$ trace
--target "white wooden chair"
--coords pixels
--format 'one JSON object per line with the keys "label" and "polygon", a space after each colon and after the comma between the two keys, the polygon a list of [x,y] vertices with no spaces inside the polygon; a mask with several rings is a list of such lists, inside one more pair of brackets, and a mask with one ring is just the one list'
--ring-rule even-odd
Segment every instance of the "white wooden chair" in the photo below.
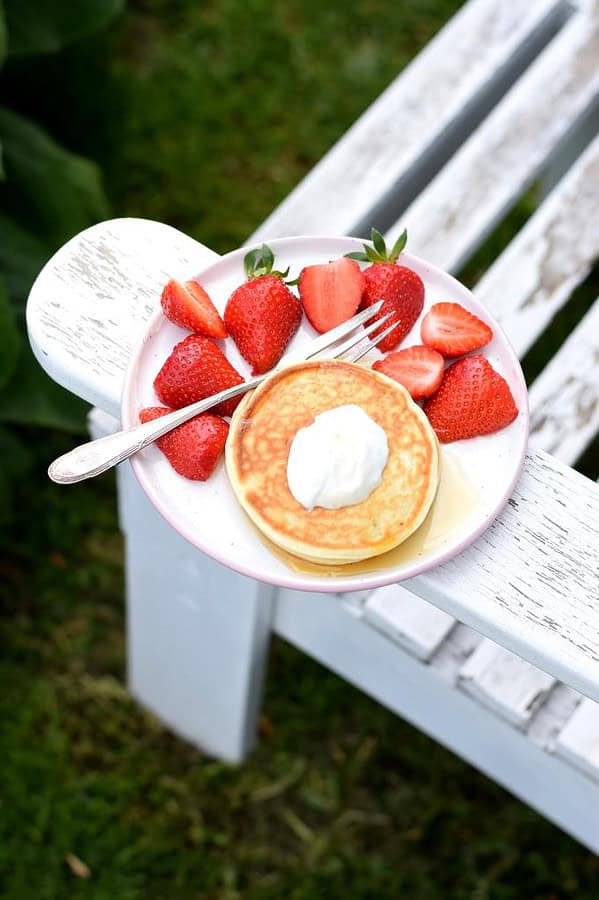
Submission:
{"label": "white wooden chair", "polygon": [[[308,595],[265,587],[226,570],[190,546],[163,521],[141,492],[127,463],[118,470],[120,522],[126,538],[129,684],[133,694],[180,734],[221,758],[239,762],[253,745],[271,632],[279,634],[465,758],[595,851],[599,851],[599,487],[569,468],[599,430],[599,300],[588,312],[531,389],[532,435],[523,475],[510,503],[486,534],[459,558],[409,583],[359,595]],[[371,223],[386,226],[390,237],[407,225],[411,250],[454,272],[468,259],[518,196],[542,174],[549,192],[536,212],[478,284],[475,292],[500,321],[522,356],[589,273],[599,251],[599,137],[590,143],[599,88],[597,5],[589,0],[570,6],[558,0],[470,0],[249,240],[298,233],[364,233]],[[116,428],[123,372],[139,331],[157,305],[161,287],[169,276],[190,277],[216,258],[213,251],[169,227],[144,220],[122,219],[97,225],[74,238],[47,264],[31,291],[28,314],[31,341],[38,359],[53,378],[91,403],[90,428],[95,437]]]}

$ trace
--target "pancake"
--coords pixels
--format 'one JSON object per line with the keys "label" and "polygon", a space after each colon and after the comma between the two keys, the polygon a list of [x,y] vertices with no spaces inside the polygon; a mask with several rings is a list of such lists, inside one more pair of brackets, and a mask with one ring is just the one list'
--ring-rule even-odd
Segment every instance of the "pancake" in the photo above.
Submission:
{"label": "pancake", "polygon": [[[379,555],[395,547],[411,535],[424,520],[435,496],[439,479],[439,453],[437,439],[425,415],[402,386],[386,376],[364,367],[340,361],[302,362],[273,374],[243,400],[233,416],[226,446],[226,468],[234,493],[245,512],[268,539],[294,555],[321,564],[345,564]],[[287,463],[291,442],[299,429],[312,423],[316,415],[345,404],[357,404],[386,431],[389,450],[388,459],[379,484],[364,501],[337,509],[305,509],[291,494],[287,481]]]}

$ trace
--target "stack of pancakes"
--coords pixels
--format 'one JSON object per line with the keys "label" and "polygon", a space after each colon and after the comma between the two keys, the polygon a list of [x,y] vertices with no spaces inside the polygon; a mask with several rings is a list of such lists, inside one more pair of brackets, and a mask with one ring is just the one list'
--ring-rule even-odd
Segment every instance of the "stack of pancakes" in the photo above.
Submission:
{"label": "stack of pancakes", "polygon": [[[291,554],[323,565],[351,563],[381,554],[399,545],[422,524],[435,497],[439,480],[439,452],[437,439],[425,415],[400,384],[370,369],[341,361],[328,360],[300,363],[275,373],[241,402],[233,417],[226,447],[226,467],[231,484],[239,502],[249,517],[267,538]],[[299,429],[311,424],[318,414],[345,404],[357,404],[386,431],[389,455],[380,483],[366,499],[356,504],[332,510],[319,507],[307,511],[291,494],[287,480],[287,462],[291,443]]]}

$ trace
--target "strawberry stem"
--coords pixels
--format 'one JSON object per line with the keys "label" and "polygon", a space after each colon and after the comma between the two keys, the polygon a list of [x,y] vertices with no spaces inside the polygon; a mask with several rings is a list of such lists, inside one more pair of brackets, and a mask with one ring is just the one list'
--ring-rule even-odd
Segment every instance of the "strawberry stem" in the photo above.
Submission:
{"label": "strawberry stem", "polygon": [[285,279],[289,272],[289,267],[283,272],[273,269],[275,257],[271,249],[265,243],[261,247],[249,251],[244,258],[244,268],[247,279],[252,280],[265,275],[271,274]]}
{"label": "strawberry stem", "polygon": [[347,257],[358,261],[375,263],[382,262],[395,262],[407,243],[407,230],[404,230],[397,239],[390,252],[387,251],[386,244],[383,236],[374,226],[371,230],[371,238],[372,246],[368,244],[364,244],[364,250],[345,254]]}

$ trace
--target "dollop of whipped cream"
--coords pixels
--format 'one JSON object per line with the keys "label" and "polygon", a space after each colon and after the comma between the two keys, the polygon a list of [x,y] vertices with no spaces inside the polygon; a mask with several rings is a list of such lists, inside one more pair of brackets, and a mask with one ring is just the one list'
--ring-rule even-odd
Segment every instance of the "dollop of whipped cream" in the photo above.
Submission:
{"label": "dollop of whipped cream", "polygon": [[291,444],[287,466],[287,478],[290,491],[296,500],[309,511],[318,506],[328,509],[336,509],[356,504],[366,499],[379,484],[389,455],[387,436],[383,428],[374,421],[361,407],[355,404],[346,404],[324,412],[316,416],[312,424],[298,430]]}

